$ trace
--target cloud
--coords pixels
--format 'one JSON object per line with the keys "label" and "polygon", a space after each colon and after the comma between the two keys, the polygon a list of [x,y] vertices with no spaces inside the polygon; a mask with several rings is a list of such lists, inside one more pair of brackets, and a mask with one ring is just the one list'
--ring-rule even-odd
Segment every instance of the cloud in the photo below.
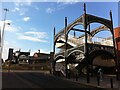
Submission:
{"label": "cloud", "polygon": [[50,14],[54,12],[56,10],[52,8],[48,8],[47,7],[46,12]]}
{"label": "cloud", "polygon": [[20,11],[20,8],[17,7],[12,10],[10,11],[15,12]]}
{"label": "cloud", "polygon": [[33,32],[29,32],[19,33],[17,34],[19,39],[27,40],[37,42],[48,42],[48,41],[44,39],[48,38],[47,33],[45,32],[35,32],[31,31]]}
{"label": "cloud", "polygon": [[13,48],[18,50],[19,48],[20,47],[16,46],[16,42],[14,41],[10,41],[10,44],[9,41],[5,41],[4,43],[2,55],[3,60],[6,60],[8,57],[8,52],[9,48]]}
{"label": "cloud", "polygon": [[37,31],[37,29],[35,28],[30,28],[29,30],[33,31]]}
{"label": "cloud", "polygon": [[16,13],[16,12],[21,16],[25,14],[27,11],[28,13],[28,8],[18,7],[16,7],[12,10],[10,10],[14,13]]}
{"label": "cloud", "polygon": [[17,0],[14,2],[15,6],[19,7],[22,6],[30,6],[32,4],[32,0],[28,0],[20,1],[22,0]]}
{"label": "cloud", "polygon": [[[6,26],[7,24],[11,24],[13,22],[10,20],[5,20],[5,22]],[[0,21],[0,27],[3,26],[4,22],[4,21]]]}
{"label": "cloud", "polygon": [[21,16],[25,14],[28,10],[28,8],[24,8],[16,7],[12,10],[10,10],[14,13],[16,13],[16,12]]}
{"label": "cloud", "polygon": [[23,20],[24,21],[26,22],[30,20],[30,17],[24,17]]}
{"label": "cloud", "polygon": [[14,12],[18,12],[20,16],[24,15],[28,10],[29,9],[24,7],[27,6],[27,7],[31,6],[32,2],[32,0],[28,0],[20,1],[22,0],[17,0],[14,2],[14,6],[15,6],[13,10],[10,11]]}
{"label": "cloud", "polygon": [[69,6],[67,5],[72,5],[78,3],[80,1],[78,0],[59,0],[57,1],[58,7],[57,5],[57,10],[61,10],[67,7]]}
{"label": "cloud", "polygon": [[[12,21],[10,20],[6,20],[5,23],[5,29],[3,30],[8,31],[10,31],[15,32],[22,29],[20,26],[16,26],[12,25]],[[3,29],[3,25],[4,21],[0,21],[0,26],[2,31]]]}
{"label": "cloud", "polygon": [[21,30],[23,29],[19,26],[8,26],[4,29],[7,31],[16,32],[20,30]]}
{"label": "cloud", "polygon": [[21,8],[19,12],[20,17],[21,16],[25,14],[27,11],[28,13],[28,8]]}
{"label": "cloud", "polygon": [[47,36],[46,32],[34,32],[30,31],[32,32],[25,32],[25,35],[31,35],[35,36],[39,38],[47,38]]}
{"label": "cloud", "polygon": [[61,10],[67,7],[69,6],[67,5],[72,5],[78,3],[80,1],[78,0],[57,0],[57,5],[58,3],[57,10]]}
{"label": "cloud", "polygon": [[64,5],[70,4],[74,4],[80,1],[78,0],[58,0],[57,3],[60,3]]}
{"label": "cloud", "polygon": [[34,5],[35,10],[39,10],[39,7],[35,6]]}
{"label": "cloud", "polygon": [[28,40],[38,42],[47,42],[44,40],[42,40],[36,37],[28,36],[23,35],[19,37],[21,38],[20,39]]}
{"label": "cloud", "polygon": [[50,14],[56,11],[62,10],[67,7],[69,6],[67,5],[72,5],[78,3],[80,1],[78,0],[57,0],[57,5],[58,3],[57,7],[52,8],[50,7],[46,9],[46,12]]}

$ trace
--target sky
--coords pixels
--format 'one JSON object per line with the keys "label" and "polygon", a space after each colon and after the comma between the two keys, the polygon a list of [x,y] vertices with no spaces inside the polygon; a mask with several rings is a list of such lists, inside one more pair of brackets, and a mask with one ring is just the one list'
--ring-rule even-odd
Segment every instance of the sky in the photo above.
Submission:
{"label": "sky", "polygon": [[[49,53],[53,51],[53,30],[54,26],[56,29],[56,33],[60,31],[60,30],[64,28],[64,18],[67,17],[68,19],[68,24],[70,23],[83,14],[83,8],[84,2],[80,2],[77,0],[65,0],[68,2],[62,2],[59,0],[58,0],[54,2],[34,2],[30,0],[27,0],[27,2],[20,2],[20,0],[16,1],[17,2],[12,1],[7,2],[3,2],[0,4],[2,8],[0,9],[2,13],[0,23],[1,30],[2,30],[4,15],[4,8],[8,8],[9,10],[9,12],[7,12],[6,21],[6,23],[10,23],[10,25],[8,25],[6,24],[5,28],[4,39],[4,43],[3,56],[2,56],[4,60],[8,58],[8,49],[10,48],[14,48],[14,51],[21,49],[21,51],[25,51],[26,52],[30,50],[31,50],[31,55],[39,50],[43,53]],[[117,27],[118,27],[118,2],[86,2],[86,7],[87,13],[98,16],[108,19],[110,19],[109,12],[111,10],[112,10],[113,18],[113,24],[114,28]],[[107,36],[111,34],[108,31],[107,33],[102,33],[101,35],[103,36]],[[94,27],[98,25],[97,23],[90,27]]]}

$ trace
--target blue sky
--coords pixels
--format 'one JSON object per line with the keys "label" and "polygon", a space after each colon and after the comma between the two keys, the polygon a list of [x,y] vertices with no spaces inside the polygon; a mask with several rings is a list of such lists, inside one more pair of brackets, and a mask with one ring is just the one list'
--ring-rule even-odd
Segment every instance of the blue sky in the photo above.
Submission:
{"label": "blue sky", "polygon": [[[53,49],[53,29],[55,26],[57,32],[64,28],[64,18],[67,17],[68,17],[68,24],[70,23],[83,14],[83,7],[84,3],[82,2],[2,2],[2,9],[3,9],[8,7],[9,11],[7,14],[6,22],[12,23],[11,24],[10,26],[6,25],[5,29],[4,44],[4,53],[3,58],[6,59],[7,57],[8,48],[14,48],[14,51],[21,49],[21,51],[29,51],[30,48],[31,50],[31,54],[39,49],[42,51],[40,52],[45,52],[50,53]],[[109,11],[112,10],[113,15],[114,27],[117,27],[118,25],[118,3],[116,2],[86,2],[87,13],[102,17],[110,20]],[[109,33],[104,33],[104,35],[102,34],[104,36],[111,34]],[[2,13],[2,18],[4,17],[4,11],[2,10],[3,14]],[[92,26],[95,27],[96,23]],[[2,23],[2,19],[1,20]]]}

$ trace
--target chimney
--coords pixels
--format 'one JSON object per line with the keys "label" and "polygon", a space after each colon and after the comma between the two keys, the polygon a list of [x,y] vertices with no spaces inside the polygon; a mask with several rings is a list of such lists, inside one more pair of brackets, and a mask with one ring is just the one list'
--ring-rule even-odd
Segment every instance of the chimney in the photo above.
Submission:
{"label": "chimney", "polygon": [[38,50],[38,53],[40,53],[40,50]]}
{"label": "chimney", "polygon": [[19,53],[21,50],[22,49],[19,49]]}

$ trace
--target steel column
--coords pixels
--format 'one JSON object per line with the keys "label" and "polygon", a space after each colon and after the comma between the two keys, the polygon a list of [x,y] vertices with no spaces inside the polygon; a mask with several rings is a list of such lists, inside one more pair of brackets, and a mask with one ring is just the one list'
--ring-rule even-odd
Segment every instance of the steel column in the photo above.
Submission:
{"label": "steel column", "polygon": [[54,41],[55,39],[55,26],[54,28],[54,32],[53,37],[54,35],[53,40],[53,52],[52,65],[52,74],[56,73],[55,72],[55,62],[54,58],[55,54],[55,46],[56,42]]}
{"label": "steel column", "polygon": [[86,14],[86,4],[84,2],[84,23],[85,35],[85,56],[87,63],[87,83],[90,83],[89,71],[89,67],[88,56],[88,49],[87,36],[87,27]]}
{"label": "steel column", "polygon": [[67,29],[67,17],[65,17],[65,62],[66,74],[66,79],[68,76],[67,63],[68,63],[67,58],[67,31],[66,33]]}

